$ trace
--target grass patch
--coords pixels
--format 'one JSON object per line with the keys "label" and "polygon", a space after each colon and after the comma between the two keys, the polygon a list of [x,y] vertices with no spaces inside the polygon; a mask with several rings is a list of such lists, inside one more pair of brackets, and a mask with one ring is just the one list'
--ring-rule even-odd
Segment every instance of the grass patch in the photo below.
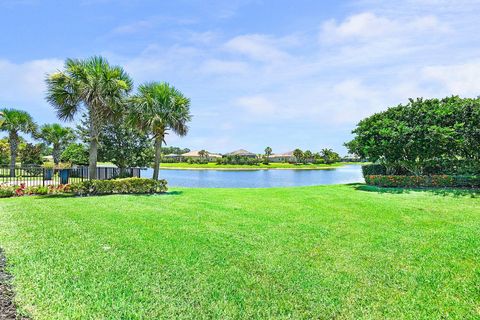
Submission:
{"label": "grass patch", "polygon": [[386,193],[357,190],[358,185],[264,189],[177,189],[165,195],[153,196],[122,195],[84,198],[45,198],[27,197],[0,200],[0,246],[4,247],[9,263],[8,271],[13,275],[19,309],[37,319],[176,318],[196,319],[209,318],[234,319],[270,318],[411,319],[454,318],[480,318],[480,199],[467,196],[436,195],[430,192]]}

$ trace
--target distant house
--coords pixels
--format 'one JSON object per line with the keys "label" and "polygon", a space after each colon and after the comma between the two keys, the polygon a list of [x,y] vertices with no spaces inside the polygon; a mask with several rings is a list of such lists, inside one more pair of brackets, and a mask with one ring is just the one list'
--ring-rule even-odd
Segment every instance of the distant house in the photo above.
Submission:
{"label": "distant house", "polygon": [[276,154],[273,154],[269,156],[269,161],[272,162],[276,163],[289,162],[296,162],[296,159],[294,155],[293,156],[293,151],[288,152]]}
{"label": "distant house", "polygon": [[233,151],[229,153],[225,154],[225,156],[235,156],[251,158],[256,158],[257,156],[256,154],[243,149],[238,149],[240,150]]}
{"label": "distant house", "polygon": [[[199,152],[201,151],[199,150],[196,150],[181,154],[181,157],[185,159],[204,159],[205,157],[200,156]],[[219,158],[223,157],[219,154],[217,153],[211,153],[207,152],[208,160],[209,161],[214,161],[218,158]]]}

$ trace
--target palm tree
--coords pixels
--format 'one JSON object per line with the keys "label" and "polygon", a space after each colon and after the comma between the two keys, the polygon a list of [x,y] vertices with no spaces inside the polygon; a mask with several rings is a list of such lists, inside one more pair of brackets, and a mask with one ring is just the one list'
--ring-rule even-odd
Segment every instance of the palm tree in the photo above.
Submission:
{"label": "palm tree", "polygon": [[313,154],[310,150],[306,150],[303,155],[305,161],[307,162],[312,160]]}
{"label": "palm tree", "polygon": [[15,169],[18,145],[19,143],[19,133],[32,134],[36,133],[36,125],[31,116],[26,112],[21,110],[11,109],[5,109],[0,110],[3,115],[3,121],[0,125],[0,131],[8,132],[9,137],[10,151],[10,176],[15,177]]}
{"label": "palm tree", "polygon": [[59,165],[60,157],[64,147],[75,140],[75,136],[73,130],[68,127],[63,127],[59,124],[55,123],[53,124],[45,124],[40,128],[39,139],[43,140],[47,145],[51,145],[53,149],[52,154],[55,165]]}
{"label": "palm tree", "polygon": [[208,152],[208,151],[202,149],[202,151],[201,149],[198,153],[200,157],[200,158],[204,159],[202,158],[208,158],[209,153]]}
{"label": "palm tree", "polygon": [[265,156],[268,160],[268,158],[272,153],[272,148],[270,147],[266,147],[264,151],[265,152]]}
{"label": "palm tree", "polygon": [[123,104],[127,95],[132,87],[132,81],[128,74],[120,67],[110,65],[107,60],[101,57],[93,57],[85,60],[67,59],[64,66],[64,70],[50,75],[46,78],[47,88],[47,101],[53,105],[57,112],[57,116],[62,120],[72,120],[81,110],[85,109],[88,121],[90,146],[89,151],[89,179],[96,179],[98,144],[99,135],[106,122],[114,117],[116,109]]}
{"label": "palm tree", "polygon": [[0,127],[2,125],[5,119],[4,113],[2,112],[0,112]]}
{"label": "palm tree", "polygon": [[139,86],[137,94],[132,97],[130,107],[130,121],[143,132],[152,136],[154,141],[155,153],[153,179],[158,180],[161,154],[161,147],[169,130],[180,136],[185,136],[188,131],[187,123],[191,120],[190,107],[190,100],[174,87],[166,83],[151,82]]}
{"label": "palm tree", "polygon": [[303,152],[302,150],[298,148],[293,151],[293,154],[296,159],[296,161],[297,163],[301,161],[303,157]]}

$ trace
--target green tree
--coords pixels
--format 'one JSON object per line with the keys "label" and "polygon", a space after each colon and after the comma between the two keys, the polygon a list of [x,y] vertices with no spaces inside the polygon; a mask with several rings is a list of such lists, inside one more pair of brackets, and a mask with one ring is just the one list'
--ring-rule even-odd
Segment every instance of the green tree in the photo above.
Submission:
{"label": "green tree", "polygon": [[13,109],[5,109],[0,110],[3,114],[4,120],[0,127],[0,131],[4,131],[8,133],[8,136],[10,148],[10,176],[15,177],[15,168],[19,142],[20,138],[19,133],[31,134],[35,134],[37,128],[35,123],[32,118],[27,112],[19,110]]}
{"label": "green tree", "polygon": [[303,157],[303,152],[302,150],[297,148],[293,152],[293,156],[294,156],[297,163],[302,161]]}
{"label": "green tree", "polygon": [[158,180],[161,155],[161,148],[167,134],[171,131],[180,136],[185,136],[188,131],[187,123],[191,120],[190,107],[190,100],[186,97],[178,90],[167,83],[161,83],[153,82],[139,86],[138,92],[131,100],[130,120],[133,124],[146,134],[152,136],[154,143],[155,153],[153,179]]}
{"label": "green tree", "polygon": [[151,142],[147,135],[143,134],[126,123],[126,114],[117,118],[112,122],[103,128],[102,133],[100,136],[99,157],[100,161],[112,162],[121,169],[129,167],[143,167],[149,165],[153,160],[153,153],[149,152],[152,146]]}
{"label": "green tree", "polygon": [[306,150],[303,155],[305,162],[309,162],[310,160],[310,163],[313,159],[313,154],[310,150]]}
{"label": "green tree", "polygon": [[9,159],[9,153],[10,147],[7,139],[0,139],[0,165],[8,165]]}
{"label": "green tree", "polygon": [[200,157],[200,158],[205,159],[203,158],[208,158],[209,153],[208,152],[208,151],[202,149],[202,151],[201,149],[198,153]]}
{"label": "green tree", "polygon": [[85,60],[67,59],[63,71],[52,74],[47,77],[47,101],[53,105],[57,112],[57,116],[63,120],[72,120],[79,112],[84,107],[88,116],[89,126],[89,178],[95,180],[98,154],[98,142],[102,129],[115,114],[115,110],[124,103],[126,97],[132,88],[132,81],[128,74],[120,67],[110,65],[107,60],[101,57],[93,57]]}
{"label": "green tree", "polygon": [[41,157],[43,146],[40,144],[25,143],[19,150],[19,153],[22,166],[30,166],[34,165],[34,166],[42,164],[42,157]]}
{"label": "green tree", "polygon": [[59,124],[56,123],[52,124],[46,124],[41,126],[38,138],[44,141],[47,145],[52,147],[52,153],[53,159],[55,164],[58,165],[62,153],[64,149],[69,143],[73,142],[76,138],[72,129],[68,127],[63,127]]}
{"label": "green tree", "polygon": [[88,164],[89,160],[89,158],[88,149],[83,144],[79,143],[70,143],[65,149],[62,153],[60,158],[62,162],[69,162],[73,164],[80,165],[84,165]]}

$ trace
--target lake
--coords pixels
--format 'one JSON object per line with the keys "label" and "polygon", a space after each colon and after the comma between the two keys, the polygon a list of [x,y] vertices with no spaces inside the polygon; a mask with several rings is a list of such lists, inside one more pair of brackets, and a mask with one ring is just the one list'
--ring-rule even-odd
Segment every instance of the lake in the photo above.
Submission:
{"label": "lake", "polygon": [[[257,188],[280,187],[323,185],[353,183],[364,182],[360,165],[347,165],[342,167],[329,169],[317,170],[290,170],[286,169],[278,170],[245,170],[241,171],[213,170],[160,170],[160,178],[167,180],[170,187],[218,188]],[[142,170],[141,176],[151,178],[154,169]]]}

